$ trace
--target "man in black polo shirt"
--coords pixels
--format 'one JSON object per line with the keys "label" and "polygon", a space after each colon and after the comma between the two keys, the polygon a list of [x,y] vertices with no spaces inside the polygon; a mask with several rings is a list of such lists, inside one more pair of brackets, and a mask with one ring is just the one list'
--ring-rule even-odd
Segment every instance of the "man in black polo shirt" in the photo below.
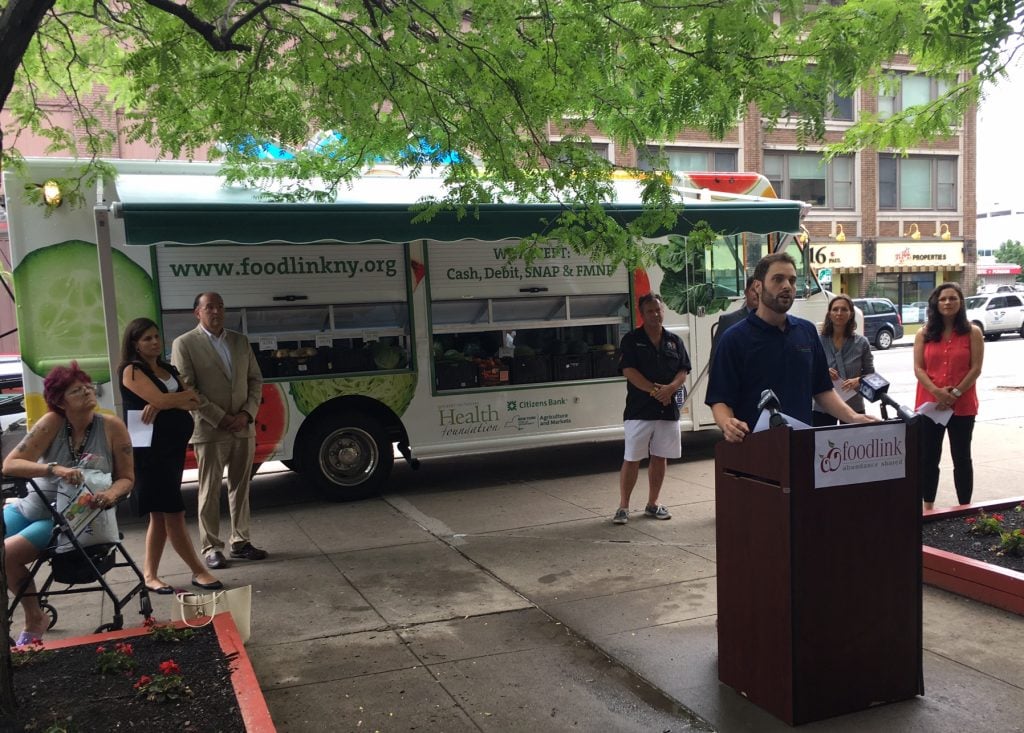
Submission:
{"label": "man in black polo shirt", "polygon": [[624,414],[625,428],[625,453],[620,475],[620,503],[612,521],[618,525],[628,522],[630,497],[638,477],[640,462],[649,456],[648,478],[649,494],[644,516],[665,520],[672,518],[669,510],[658,501],[669,458],[678,458],[681,454],[679,423],[680,412],[675,393],[680,391],[692,366],[682,340],[663,328],[664,303],[659,295],[649,294],[641,297],[637,304],[644,324],[625,336],[620,347],[620,369],[627,382],[627,394]]}
{"label": "man in black polo shirt", "polygon": [[869,422],[876,418],[854,412],[833,389],[824,352],[815,326],[810,321],[787,315],[795,297],[796,269],[794,258],[784,252],[765,256],[758,264],[753,275],[759,298],[757,310],[722,335],[712,367],[705,402],[711,407],[716,422],[728,442],[740,442],[755,426],[759,412],[757,408],[763,389],[772,389],[780,400],[781,411],[809,425],[812,421],[812,397],[832,415],[844,423]]}

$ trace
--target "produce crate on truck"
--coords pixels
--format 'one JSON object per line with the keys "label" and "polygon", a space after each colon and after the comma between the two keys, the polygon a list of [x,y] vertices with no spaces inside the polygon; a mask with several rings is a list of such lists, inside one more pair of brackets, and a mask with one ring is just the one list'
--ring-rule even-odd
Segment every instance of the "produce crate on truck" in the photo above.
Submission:
{"label": "produce crate on truck", "polygon": [[590,354],[585,353],[576,355],[556,355],[551,357],[553,377],[555,381],[564,381],[588,379],[592,377],[592,366]]}
{"label": "produce crate on truck", "polygon": [[435,362],[435,382],[438,391],[470,388],[477,388],[480,384],[480,373],[477,364],[467,361],[463,362]]}
{"label": "produce crate on truck", "polygon": [[372,353],[369,349],[334,346],[331,351],[331,361],[334,371],[344,373],[351,372],[372,371],[376,369]]}
{"label": "produce crate on truck", "polygon": [[620,376],[619,369],[619,360],[620,356],[617,351],[595,351],[591,353],[593,373],[593,377],[600,378],[616,377]]}
{"label": "produce crate on truck", "polygon": [[479,380],[481,386],[497,386],[508,385],[510,378],[510,373],[509,366],[499,359],[487,359],[477,361],[479,372]]}
{"label": "produce crate on truck", "polygon": [[512,361],[511,376],[512,384],[525,384],[551,381],[551,358],[546,355],[535,355],[533,356],[515,356]]}

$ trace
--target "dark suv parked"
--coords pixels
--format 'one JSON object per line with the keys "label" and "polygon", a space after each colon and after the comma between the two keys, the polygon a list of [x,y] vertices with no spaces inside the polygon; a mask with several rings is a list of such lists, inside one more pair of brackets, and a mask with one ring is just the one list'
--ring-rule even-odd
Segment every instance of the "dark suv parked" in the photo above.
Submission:
{"label": "dark suv parked", "polygon": [[904,337],[904,331],[901,319],[896,307],[890,300],[883,298],[862,298],[853,300],[855,306],[863,312],[864,323],[861,332],[868,340],[882,350],[888,349],[894,340]]}

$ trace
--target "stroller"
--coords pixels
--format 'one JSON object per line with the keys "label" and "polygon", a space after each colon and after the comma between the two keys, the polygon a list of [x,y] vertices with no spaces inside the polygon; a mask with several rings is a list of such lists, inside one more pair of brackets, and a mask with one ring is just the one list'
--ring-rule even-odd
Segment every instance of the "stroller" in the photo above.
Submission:
{"label": "stroller", "polygon": [[[54,525],[48,544],[31,566],[25,586],[19,590],[7,609],[9,621],[23,597],[37,596],[42,609],[50,618],[48,628],[53,628],[58,618],[58,611],[49,601],[49,597],[102,591],[112,601],[114,614],[111,622],[102,624],[95,629],[95,633],[118,630],[124,627],[123,610],[137,594],[140,604],[140,614],[147,620],[151,617],[153,610],[142,573],[122,545],[120,532],[115,540],[89,545],[83,543],[84,535],[98,514],[97,510],[87,510],[84,502],[72,502],[60,512],[57,508],[58,502],[50,503],[35,481],[4,476],[2,486],[2,498],[26,496],[29,490],[35,491],[49,508]],[[104,577],[107,572],[118,567],[130,568],[138,580],[123,597],[118,597]],[[33,580],[45,565],[49,565],[49,575],[34,593],[26,593],[27,584]],[[65,589],[54,589],[54,583],[66,585]]]}

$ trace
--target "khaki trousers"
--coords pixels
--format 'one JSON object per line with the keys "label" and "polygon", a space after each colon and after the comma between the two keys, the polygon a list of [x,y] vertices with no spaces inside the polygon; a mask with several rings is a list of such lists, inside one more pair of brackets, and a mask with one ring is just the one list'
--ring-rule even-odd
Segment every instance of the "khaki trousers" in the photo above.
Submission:
{"label": "khaki trousers", "polygon": [[223,550],[224,544],[219,536],[220,518],[220,495],[225,466],[228,473],[228,501],[231,524],[230,544],[234,546],[249,542],[250,514],[250,477],[254,455],[255,441],[253,435],[228,440],[193,444],[198,466],[198,511],[200,544],[204,555],[215,550]]}

